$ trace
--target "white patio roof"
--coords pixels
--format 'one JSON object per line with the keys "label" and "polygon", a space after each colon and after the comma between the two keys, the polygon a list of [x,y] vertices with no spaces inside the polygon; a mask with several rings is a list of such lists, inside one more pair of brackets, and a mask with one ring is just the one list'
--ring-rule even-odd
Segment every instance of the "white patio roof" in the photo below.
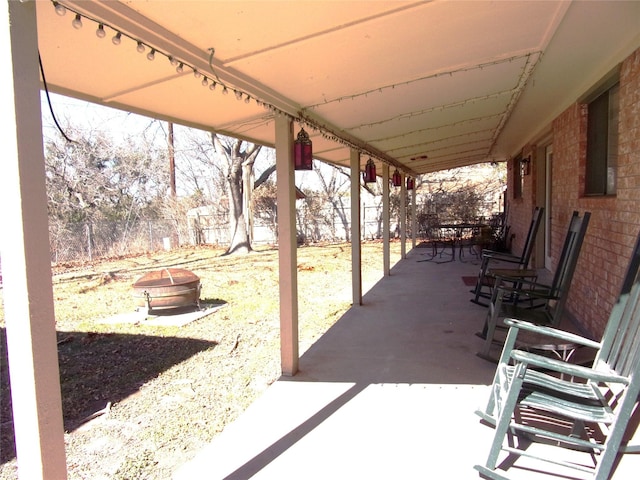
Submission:
{"label": "white patio roof", "polygon": [[[560,113],[640,45],[640,2],[580,1],[432,1],[98,1],[60,0],[69,10],[61,17],[49,0],[37,2],[39,50],[50,91],[272,146],[275,141],[274,116],[282,113],[300,120],[312,138],[315,157],[334,164],[349,165],[349,147],[360,149],[362,166],[370,156],[413,175],[510,157]],[[169,56],[184,64],[184,73],[178,73]],[[82,14],[80,30],[71,26],[76,13]],[[102,22],[106,36],[100,39],[95,32]],[[118,31],[123,33],[118,47],[111,40]],[[193,67],[208,79],[203,87],[203,77],[194,78]],[[137,41],[143,42],[144,53],[137,52]],[[155,48],[154,61],[146,57]],[[225,85],[231,94],[222,94]]]}

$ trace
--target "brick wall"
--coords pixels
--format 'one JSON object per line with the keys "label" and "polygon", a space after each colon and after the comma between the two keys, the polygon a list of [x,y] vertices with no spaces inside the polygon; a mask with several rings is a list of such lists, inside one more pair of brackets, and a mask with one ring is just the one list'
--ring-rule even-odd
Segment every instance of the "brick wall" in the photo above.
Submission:
{"label": "brick wall", "polygon": [[[577,209],[581,214],[589,210],[592,215],[570,291],[566,308],[568,314],[575,318],[585,332],[598,339],[601,335],[614,302],[618,295],[631,251],[640,228],[640,48],[624,61],[620,73],[620,102],[618,176],[617,195],[610,197],[584,197],[585,178],[587,109],[585,105],[574,104],[552,122],[553,139],[551,245],[552,265],[557,263],[572,212]],[[536,177],[537,162],[544,162],[544,158],[537,158],[535,145],[526,145],[521,152],[523,157],[531,156],[530,175],[524,176],[521,198],[514,198],[514,169],[520,166],[512,159],[508,162],[507,179],[509,192],[508,222],[514,235],[511,251],[517,254],[521,252],[535,205],[543,205],[545,199],[536,197],[536,183],[545,179]]]}
{"label": "brick wall", "polygon": [[[535,160],[532,155],[532,160],[529,168],[530,174],[523,177],[522,186],[522,196],[519,198],[514,198],[514,183],[518,177],[514,172],[515,168],[520,168],[519,162],[514,159],[509,160],[507,172],[507,182],[509,194],[508,199],[508,215],[507,222],[510,227],[510,235],[512,235],[511,251],[519,256],[522,252],[535,206],[535,200],[533,178]],[[529,156],[530,151],[523,152],[523,157]]]}
{"label": "brick wall", "polygon": [[620,99],[618,181],[617,195],[613,197],[584,197],[584,178],[586,151],[586,108],[575,103],[553,122],[552,200],[553,204],[552,233],[552,256],[556,263],[572,210],[590,211],[592,215],[568,299],[567,309],[588,333],[598,338],[603,330],[613,304],[618,294],[631,250],[640,227],[640,49],[624,61],[620,76]]}

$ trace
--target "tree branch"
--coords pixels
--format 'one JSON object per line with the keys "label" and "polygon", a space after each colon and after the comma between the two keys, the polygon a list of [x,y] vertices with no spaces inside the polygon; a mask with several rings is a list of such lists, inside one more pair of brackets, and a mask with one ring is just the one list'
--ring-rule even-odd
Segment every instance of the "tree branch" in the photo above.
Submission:
{"label": "tree branch", "polygon": [[259,178],[255,180],[254,185],[254,189],[256,189],[266,182],[271,175],[276,169],[276,165],[274,164],[269,167],[264,171],[262,173]]}

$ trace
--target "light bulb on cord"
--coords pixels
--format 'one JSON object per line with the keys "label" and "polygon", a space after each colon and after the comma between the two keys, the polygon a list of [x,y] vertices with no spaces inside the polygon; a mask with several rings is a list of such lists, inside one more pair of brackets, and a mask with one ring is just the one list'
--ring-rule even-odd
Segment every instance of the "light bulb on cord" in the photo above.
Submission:
{"label": "light bulb on cord", "polygon": [[113,37],[112,38],[112,43],[115,45],[120,45],[121,43],[121,38],[122,34],[119,32]]}
{"label": "light bulb on cord", "polygon": [[104,25],[100,23],[96,31],[96,36],[99,38],[105,38],[106,34],[106,32],[104,29]]}
{"label": "light bulb on cord", "polygon": [[142,42],[138,41],[137,44],[136,50],[140,53],[143,53],[145,50],[145,48]]}
{"label": "light bulb on cord", "polygon": [[62,5],[55,1],[53,3],[55,8],[55,12],[60,16],[64,16],[66,13],[67,9]]}
{"label": "light bulb on cord", "polygon": [[77,29],[81,29],[83,25],[82,24],[82,20],[80,14],[76,14],[76,15],[72,23],[73,28]]}
{"label": "light bulb on cord", "polygon": [[155,49],[153,49],[147,54],[147,58],[149,61],[153,61],[155,58]]}

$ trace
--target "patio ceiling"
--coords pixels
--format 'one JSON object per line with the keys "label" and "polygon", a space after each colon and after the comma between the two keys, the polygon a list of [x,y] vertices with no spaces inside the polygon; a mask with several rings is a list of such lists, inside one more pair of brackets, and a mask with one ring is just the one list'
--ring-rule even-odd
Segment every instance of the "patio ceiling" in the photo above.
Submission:
{"label": "patio ceiling", "polygon": [[[363,166],[369,155],[413,175],[489,161],[501,161],[512,155],[640,45],[640,2],[514,1],[510,2],[460,1],[409,2],[397,1],[59,1],[71,10],[59,16],[50,0],[37,1],[39,47],[49,91],[273,146],[275,141],[274,116],[283,113],[300,120],[312,138],[315,158],[347,167],[350,147],[361,149]],[[171,56],[184,64],[184,73],[178,73],[167,57]],[[72,28],[74,12],[82,14],[82,29]],[[105,39],[96,36],[97,23],[104,23]],[[207,77],[207,86],[202,85],[203,78],[194,78],[193,67]],[[122,43],[116,47],[110,39],[121,31]],[[156,50],[153,62],[146,58],[152,48]],[[141,41],[145,50],[139,54],[136,41]],[[230,94],[221,94],[226,85]]]}

